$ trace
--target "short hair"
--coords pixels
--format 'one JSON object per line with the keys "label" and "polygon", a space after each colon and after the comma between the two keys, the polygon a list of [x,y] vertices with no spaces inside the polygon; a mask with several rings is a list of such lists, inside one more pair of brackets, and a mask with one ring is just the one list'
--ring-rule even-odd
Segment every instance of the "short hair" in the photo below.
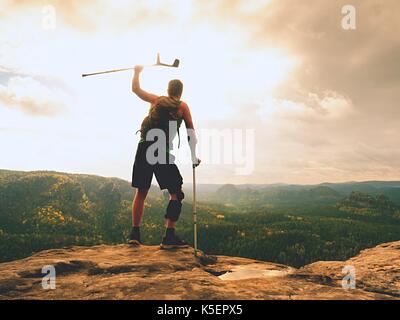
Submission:
{"label": "short hair", "polygon": [[177,97],[181,96],[183,89],[183,84],[180,80],[176,79],[172,80],[168,83],[168,95],[171,97]]}

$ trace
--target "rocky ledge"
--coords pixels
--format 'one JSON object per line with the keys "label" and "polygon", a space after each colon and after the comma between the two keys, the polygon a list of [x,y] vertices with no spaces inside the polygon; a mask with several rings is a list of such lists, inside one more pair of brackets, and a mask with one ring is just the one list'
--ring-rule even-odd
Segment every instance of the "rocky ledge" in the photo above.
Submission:
{"label": "rocky ledge", "polygon": [[[324,261],[311,264],[299,269],[277,264],[236,257],[195,255],[192,248],[181,249],[173,251],[162,250],[157,246],[105,245],[90,247],[75,247],[43,251],[24,259],[0,264],[0,299],[195,299],[400,299],[400,240],[361,251],[360,254],[346,261]],[[42,272],[45,265],[53,266],[56,273],[55,289],[43,289],[51,284]],[[342,287],[343,278],[350,272],[355,272],[355,289]],[[342,271],[346,265],[348,271]]]}

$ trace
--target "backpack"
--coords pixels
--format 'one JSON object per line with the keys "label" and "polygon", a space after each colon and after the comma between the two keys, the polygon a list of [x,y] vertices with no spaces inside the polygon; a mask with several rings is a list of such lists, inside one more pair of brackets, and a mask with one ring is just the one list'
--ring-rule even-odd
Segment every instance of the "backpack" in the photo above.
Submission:
{"label": "backpack", "polygon": [[[144,141],[149,130],[157,128],[163,130],[166,135],[167,147],[172,143],[169,138],[169,121],[176,121],[179,119],[178,114],[179,107],[181,102],[166,96],[161,96],[157,98],[155,103],[151,105],[150,109],[148,114],[142,122],[140,131],[141,133],[141,139]],[[175,137],[175,133],[173,135],[171,140]],[[179,137],[179,128],[177,128],[178,134]]]}

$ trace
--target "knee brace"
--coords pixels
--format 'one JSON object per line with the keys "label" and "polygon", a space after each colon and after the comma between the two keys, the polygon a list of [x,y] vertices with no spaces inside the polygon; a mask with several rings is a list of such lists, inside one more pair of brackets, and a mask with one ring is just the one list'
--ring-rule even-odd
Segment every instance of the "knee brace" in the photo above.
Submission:
{"label": "knee brace", "polygon": [[178,190],[177,194],[176,192],[178,201],[180,201],[180,202],[184,199],[185,195],[181,189],[179,192]]}
{"label": "knee brace", "polygon": [[174,187],[176,186],[169,188],[168,189],[168,193],[171,194],[176,194],[177,200],[181,202],[184,199],[185,195],[182,190],[181,185],[178,187]]}
{"label": "knee brace", "polygon": [[175,222],[176,221],[178,220],[181,212],[182,206],[182,205],[181,201],[175,200],[170,200],[166,210],[165,218]]}

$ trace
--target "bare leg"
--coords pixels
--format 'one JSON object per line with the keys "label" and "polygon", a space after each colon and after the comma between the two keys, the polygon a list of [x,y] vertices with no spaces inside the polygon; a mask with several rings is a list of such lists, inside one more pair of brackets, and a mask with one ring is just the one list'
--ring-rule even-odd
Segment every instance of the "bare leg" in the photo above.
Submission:
{"label": "bare leg", "polygon": [[132,225],[135,227],[139,227],[141,223],[144,212],[144,203],[148,193],[149,189],[137,189],[133,202],[132,209]]}

